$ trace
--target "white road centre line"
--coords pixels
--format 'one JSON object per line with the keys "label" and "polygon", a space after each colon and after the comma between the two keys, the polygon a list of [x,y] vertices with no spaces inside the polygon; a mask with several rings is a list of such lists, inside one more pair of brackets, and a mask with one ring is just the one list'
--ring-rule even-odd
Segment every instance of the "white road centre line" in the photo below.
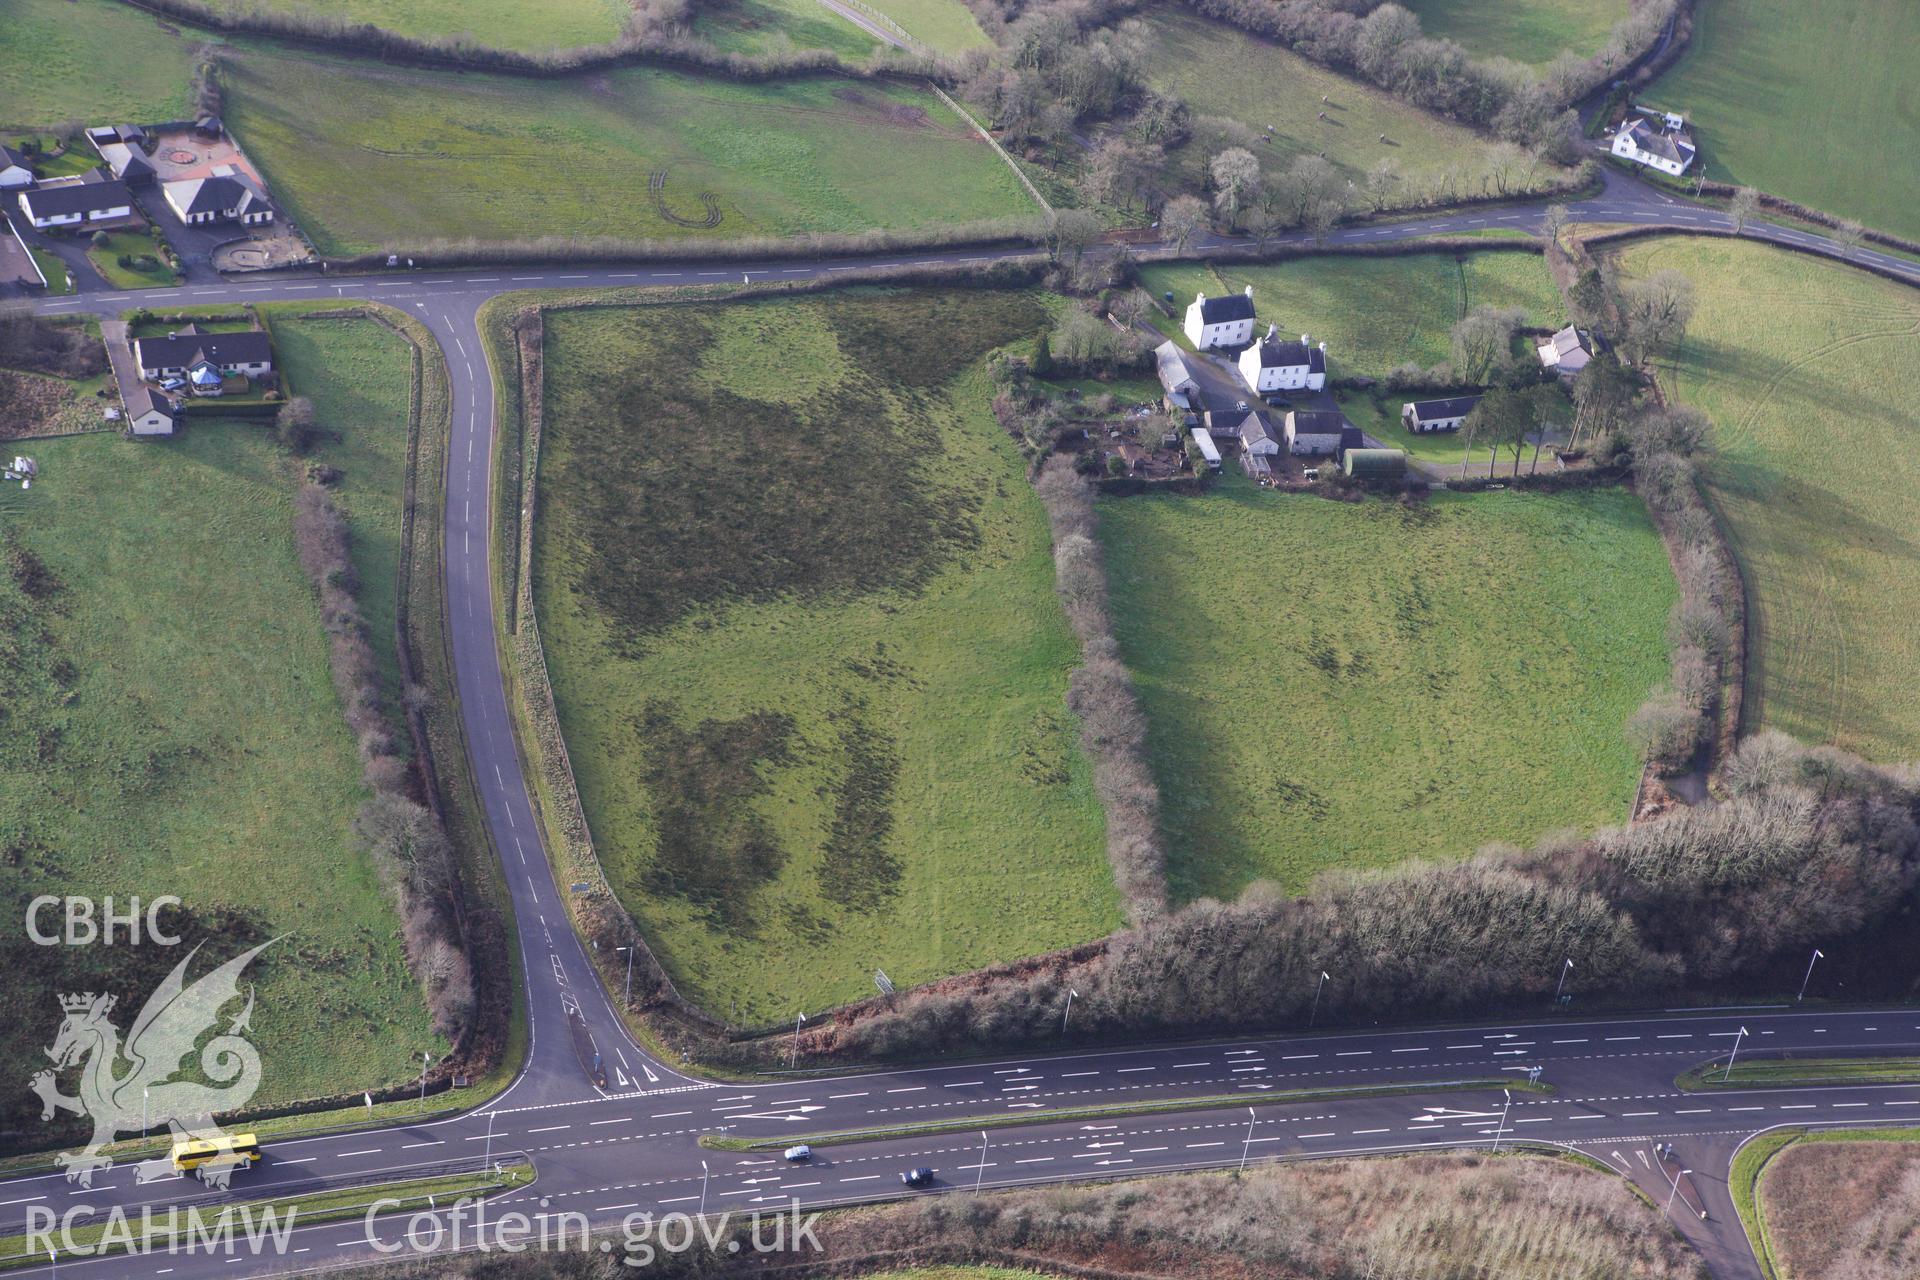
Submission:
{"label": "white road centre line", "polygon": [[530,1129],[525,1132],[530,1135],[550,1132],[563,1131],[569,1129],[572,1125],[565,1124],[559,1125]]}
{"label": "white road centre line", "polygon": [[1102,1073],[1096,1071],[1085,1071],[1081,1072],[1062,1073],[1062,1079],[1080,1078],[1085,1077],[1096,1076]]}
{"label": "white road centre line", "polygon": [[336,1153],[336,1158],[349,1158],[380,1153],[382,1149],[374,1148],[342,1153]]}

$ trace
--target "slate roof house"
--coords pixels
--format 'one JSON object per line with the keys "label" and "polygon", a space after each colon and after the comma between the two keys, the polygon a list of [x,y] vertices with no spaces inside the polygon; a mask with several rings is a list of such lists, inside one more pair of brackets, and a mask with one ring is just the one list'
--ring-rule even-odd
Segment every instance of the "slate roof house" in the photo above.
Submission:
{"label": "slate roof house", "polygon": [[1345,422],[1340,412],[1329,410],[1295,410],[1288,413],[1284,421],[1284,432],[1289,451],[1295,455],[1334,454],[1340,449]]}
{"label": "slate roof house", "polygon": [[1409,402],[1403,404],[1401,417],[1407,430],[1414,433],[1458,430],[1465,418],[1481,400],[1479,394]]}
{"label": "slate roof house", "polygon": [[1265,413],[1257,409],[1246,413],[1236,427],[1236,434],[1246,452],[1253,455],[1272,456],[1281,453],[1285,443],[1285,430],[1270,420]]}
{"label": "slate roof house", "polygon": [[276,213],[264,192],[245,175],[231,170],[204,178],[177,180],[164,183],[162,188],[165,200],[184,224],[202,225],[218,221],[235,221],[247,226],[271,223]]}
{"label": "slate roof house", "polygon": [[15,189],[31,186],[36,179],[26,156],[17,150],[0,144],[0,189]]}
{"label": "slate roof house", "polygon": [[1197,410],[1200,406],[1200,388],[1184,352],[1171,339],[1156,347],[1155,354],[1157,375],[1170,406],[1188,410]]}
{"label": "slate roof house", "polygon": [[190,325],[163,338],[140,338],[133,342],[134,357],[142,378],[155,381],[176,376],[188,380],[196,394],[218,394],[222,377],[241,375],[254,378],[274,370],[270,336],[262,331],[205,333]]}
{"label": "slate roof house", "polygon": [[1571,379],[1590,362],[1595,350],[1593,334],[1570,325],[1556,332],[1548,339],[1537,346],[1537,353],[1543,367],[1555,372],[1563,379]]}
{"label": "slate roof house", "polygon": [[20,207],[33,227],[42,230],[57,230],[128,217],[133,213],[132,198],[125,184],[116,180],[94,180],[40,186],[21,192],[18,198]]}
{"label": "slate roof house", "polygon": [[1621,128],[1614,138],[1611,149],[1613,155],[1677,176],[1683,174],[1697,156],[1697,148],[1689,133],[1676,122],[1679,117],[1668,117],[1663,127],[1645,118],[1638,118]]}
{"label": "slate roof house", "polygon": [[1225,347],[1239,347],[1251,341],[1255,316],[1251,285],[1242,293],[1210,298],[1203,293],[1197,294],[1185,313],[1184,332],[1197,350]]}
{"label": "slate roof house", "polygon": [[1265,395],[1280,391],[1302,389],[1318,390],[1324,387],[1326,378],[1326,344],[1312,345],[1309,336],[1303,334],[1298,341],[1278,339],[1275,325],[1270,325],[1265,337],[1242,352],[1238,362],[1240,373],[1247,386],[1257,394]]}
{"label": "slate roof house", "polygon": [[137,146],[118,142],[101,144],[97,149],[115,177],[133,186],[152,182],[156,175],[154,168]]}
{"label": "slate roof house", "polygon": [[174,404],[168,397],[143,384],[135,384],[124,396],[129,431],[136,436],[171,435],[176,430],[177,412]]}

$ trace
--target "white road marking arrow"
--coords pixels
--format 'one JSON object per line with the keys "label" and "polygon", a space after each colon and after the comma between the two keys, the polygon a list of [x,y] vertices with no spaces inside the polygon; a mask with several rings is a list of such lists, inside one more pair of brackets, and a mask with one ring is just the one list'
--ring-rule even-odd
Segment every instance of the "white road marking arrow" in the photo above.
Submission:
{"label": "white road marking arrow", "polygon": [[1414,1120],[1434,1120],[1492,1118],[1499,1116],[1501,1112],[1483,1111],[1465,1111],[1442,1106],[1429,1106],[1423,1109],[1428,1115],[1410,1117]]}
{"label": "white road marking arrow", "polygon": [[805,1105],[788,1112],[762,1113],[735,1113],[726,1117],[730,1121],[745,1119],[757,1119],[798,1121],[804,1119],[806,1114],[824,1109],[822,1105]]}

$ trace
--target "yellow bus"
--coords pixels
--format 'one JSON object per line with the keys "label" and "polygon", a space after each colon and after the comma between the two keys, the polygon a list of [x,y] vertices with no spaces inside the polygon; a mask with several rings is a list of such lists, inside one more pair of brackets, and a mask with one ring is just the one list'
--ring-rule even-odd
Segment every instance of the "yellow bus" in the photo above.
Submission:
{"label": "yellow bus", "polygon": [[206,1166],[244,1166],[261,1160],[258,1138],[252,1133],[241,1133],[211,1141],[185,1140],[176,1142],[171,1149],[171,1164],[176,1171],[184,1173]]}

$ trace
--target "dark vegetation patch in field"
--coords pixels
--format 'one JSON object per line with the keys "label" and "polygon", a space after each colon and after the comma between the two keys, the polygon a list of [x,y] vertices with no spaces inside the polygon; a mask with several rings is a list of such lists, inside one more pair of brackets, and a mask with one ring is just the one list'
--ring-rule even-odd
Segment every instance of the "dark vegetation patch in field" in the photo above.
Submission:
{"label": "dark vegetation patch in field", "polygon": [[793,721],[782,714],[758,713],[726,721],[708,719],[687,730],[676,724],[674,703],[651,702],[637,728],[647,749],[648,767],[643,779],[652,799],[658,827],[656,858],[646,877],[651,888],[683,898],[705,909],[716,924],[735,929],[747,926],[751,889],[778,874],[787,857],[770,825],[746,803],[770,790],[764,771],[792,761]]}
{"label": "dark vegetation patch in field", "polygon": [[[888,590],[913,593],[955,556],[976,545],[979,496],[969,489],[935,482],[928,439],[897,430],[876,430],[877,399],[889,386],[897,393],[938,385],[1012,334],[1041,324],[1041,309],[1025,296],[971,293],[835,298],[824,309],[852,368],[841,385],[800,391],[790,400],[772,402],[688,378],[670,387],[637,378],[609,390],[607,421],[576,439],[557,480],[571,490],[583,543],[573,586],[619,623],[626,656],[639,656],[647,639],[699,609],[788,597],[811,601]],[[655,312],[648,343],[684,353],[706,349],[736,314],[708,307]],[[680,470],[699,473],[703,483],[688,486],[669,477]],[[975,312],[960,324],[952,313],[963,307]]]}

